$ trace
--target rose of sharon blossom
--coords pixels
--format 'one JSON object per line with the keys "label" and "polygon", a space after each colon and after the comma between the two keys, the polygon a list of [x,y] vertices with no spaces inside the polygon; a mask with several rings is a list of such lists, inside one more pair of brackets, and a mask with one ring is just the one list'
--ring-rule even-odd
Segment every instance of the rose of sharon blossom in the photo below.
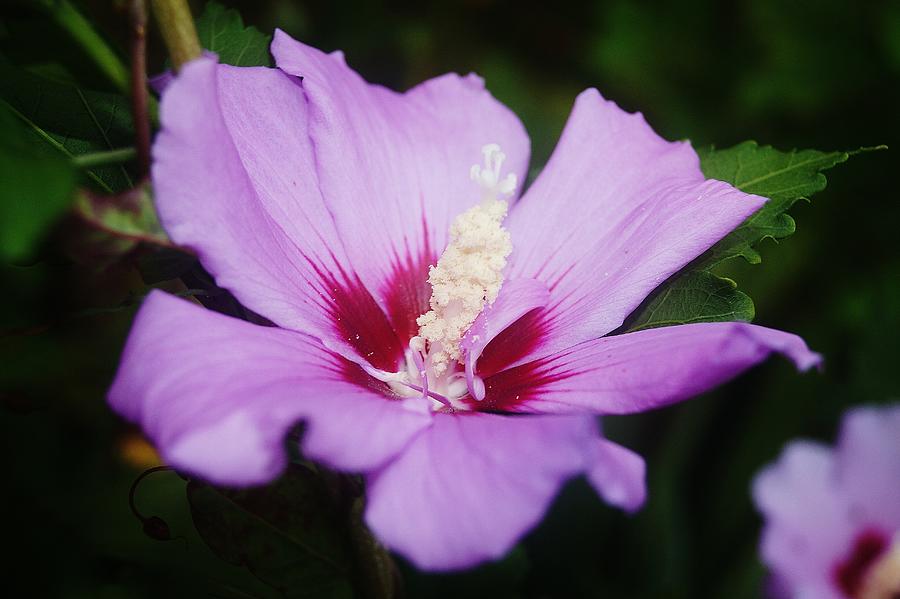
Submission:
{"label": "rose of sharon blossom", "polygon": [[401,94],[367,83],[346,65],[341,53],[325,54],[277,32],[271,49],[278,68],[230,68],[206,56],[186,65],[163,94],[161,128],[153,150],[153,182],[161,221],[173,241],[193,249],[217,283],[276,326],[268,328],[224,316],[160,292],[151,293],[138,314],[108,399],[115,410],[141,425],[170,465],[217,484],[239,486],[267,483],[285,468],[284,436],[297,422],[304,422],[303,454],[335,470],[362,473],[367,487],[366,522],[382,542],[424,569],[449,570],[500,557],[540,519],[564,481],[583,474],[607,502],[632,512],[645,501],[644,462],[638,455],[601,437],[595,415],[634,413],[686,399],[726,380],[778,351],[805,370],[819,360],[797,336],[742,323],[694,324],[608,337],[654,288],[741,223],[766,200],[704,178],[691,145],[664,141],[637,115],[626,113],[591,89],[579,96],[552,159],[525,195],[519,198],[529,159],[529,139],[516,116],[490,96],[477,76],[443,75]]}
{"label": "rose of sharon blossom", "polygon": [[798,440],[787,445],[779,459],[759,473],[753,484],[754,501],[766,520],[761,543],[761,557],[774,575],[773,594],[792,599],[897,599],[900,595],[900,403],[891,406],[853,408],[845,414],[836,448],[810,441]]}

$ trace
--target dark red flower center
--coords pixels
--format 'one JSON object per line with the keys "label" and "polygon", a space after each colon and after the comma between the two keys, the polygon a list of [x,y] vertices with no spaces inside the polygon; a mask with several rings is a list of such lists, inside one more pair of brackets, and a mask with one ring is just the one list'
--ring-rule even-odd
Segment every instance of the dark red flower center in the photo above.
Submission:
{"label": "dark red flower center", "polygon": [[[416,318],[428,311],[432,289],[428,282],[430,267],[437,263],[438,256],[427,242],[417,257],[407,246],[402,254],[393,256],[391,274],[378,291],[384,302],[383,308],[356,274],[339,268],[335,271],[322,268],[316,268],[321,287],[327,291],[328,298],[323,303],[331,318],[335,331],[367,364],[361,365],[340,357],[340,368],[346,380],[380,391],[389,396],[407,397],[408,389],[398,387],[385,379],[374,380],[369,365],[385,373],[402,372],[409,367],[411,340],[419,334]],[[555,359],[547,358],[509,368],[527,356],[538,346],[552,324],[551,310],[535,309],[525,315],[497,335],[485,348],[478,361],[476,373],[485,384],[485,397],[480,402],[464,393],[456,407],[479,411],[509,412],[540,393],[542,385],[569,376],[564,368],[554,364]],[[457,364],[447,373],[451,378],[463,375],[461,366]],[[423,237],[429,239],[427,227],[423,224]],[[430,392],[432,398],[442,397]]]}

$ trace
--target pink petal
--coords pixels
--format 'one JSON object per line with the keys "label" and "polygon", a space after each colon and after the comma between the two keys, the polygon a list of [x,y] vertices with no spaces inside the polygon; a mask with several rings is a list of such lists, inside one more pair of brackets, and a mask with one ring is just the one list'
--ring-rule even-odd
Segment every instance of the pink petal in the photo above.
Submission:
{"label": "pink petal", "polygon": [[628,114],[590,89],[579,95],[558,145],[547,166],[510,215],[508,225],[514,247],[508,276],[540,279],[551,288],[551,303],[540,326],[531,328],[545,336],[542,343],[531,346],[529,355],[517,358],[519,364],[608,333],[620,326],[628,314],[657,286],[736,227],[763,204],[766,199],[741,192],[725,183],[704,179],[696,153],[687,142],[667,142],[654,133],[640,114]]}
{"label": "pink petal", "polygon": [[803,341],[795,335],[744,323],[701,323],[652,329],[588,341],[562,352],[485,377],[487,395],[483,403],[484,409],[546,413],[569,413],[586,411],[603,414],[617,414],[641,412],[693,397],[734,377],[774,353],[780,353],[792,360],[799,370],[805,370],[820,363],[820,357],[808,349]]}
{"label": "pink petal", "polygon": [[300,420],[307,422],[302,447],[307,456],[339,469],[364,471],[379,467],[396,455],[420,431],[430,425],[430,414],[403,409],[402,402],[389,400],[358,367],[325,350],[316,340],[303,334],[272,327],[262,327],[215,313],[156,290],[146,299],[134,324],[108,399],[114,410],[142,426],[169,465],[226,486],[264,483],[276,477],[286,463],[284,444],[287,431]]}
{"label": "pink petal", "polygon": [[900,530],[900,404],[881,407],[869,406],[852,409],[844,416],[836,456],[837,477],[851,506],[854,521],[863,526],[874,526],[889,533]]}
{"label": "pink petal", "polygon": [[479,401],[484,398],[483,384],[475,384],[475,366],[485,347],[501,332],[531,310],[545,306],[549,298],[549,291],[543,283],[532,279],[513,279],[504,282],[495,301],[480,313],[459,344],[465,355],[465,370],[470,394]]}
{"label": "pink petal", "polygon": [[587,474],[590,482],[605,501],[630,513],[637,511],[642,507],[646,499],[646,466],[642,457],[630,450],[608,440],[601,438],[595,442],[596,452]]}
{"label": "pink petal", "polygon": [[[481,146],[498,142],[508,157],[505,168],[524,181],[529,155],[529,140],[518,118],[484,90],[483,80],[474,75],[463,77],[450,74],[429,80],[402,94],[366,82],[345,64],[342,53],[327,54],[294,40],[277,30],[271,49],[280,70],[303,78],[301,84],[310,106],[309,134],[315,147],[318,184],[329,205],[336,226],[357,272],[390,316],[401,337],[416,334],[415,318],[428,309],[427,268],[445,248],[449,227],[454,217],[481,199],[481,189],[469,177],[471,165],[482,162]],[[409,284],[403,298],[396,298],[396,285],[386,285],[408,261],[420,266],[419,279]],[[417,310],[405,307],[418,301]]]}
{"label": "pink petal", "polygon": [[783,584],[794,590],[794,596],[821,597],[825,599],[842,599],[831,579],[833,567],[851,546],[854,530],[847,517],[846,505],[836,482],[834,467],[834,457],[830,448],[817,443],[797,441],[788,445],[778,461],[761,472],[753,482],[753,498],[766,521],[761,544],[761,557]]}
{"label": "pink petal", "polygon": [[417,437],[398,458],[368,480],[367,522],[379,539],[423,569],[442,571],[464,568],[502,556],[530,529],[538,523],[564,481],[584,470],[588,449],[593,447],[597,428],[590,417],[512,417],[480,413],[436,414],[433,426]]}
{"label": "pink petal", "polygon": [[402,356],[402,346],[388,320],[351,268],[325,199],[319,190],[312,144],[309,139],[306,100],[295,80],[274,69],[218,66],[212,58],[205,57],[187,64],[164,94],[161,106],[162,129],[154,146],[153,182],[159,214],[168,233],[177,243],[194,248],[219,285],[232,291],[241,303],[283,327],[304,331],[331,342],[347,344],[380,368],[393,370]]}

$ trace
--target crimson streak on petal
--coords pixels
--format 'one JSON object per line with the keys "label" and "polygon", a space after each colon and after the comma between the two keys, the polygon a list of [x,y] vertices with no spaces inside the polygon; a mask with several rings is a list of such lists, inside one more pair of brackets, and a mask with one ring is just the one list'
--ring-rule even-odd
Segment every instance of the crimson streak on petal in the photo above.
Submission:
{"label": "crimson streak on petal", "polygon": [[427,242],[427,229],[422,256],[414,257],[408,253],[403,257],[395,256],[393,273],[382,289],[382,295],[385,299],[387,314],[355,273],[351,273],[339,266],[332,272],[308,259],[320,281],[320,291],[323,307],[331,317],[336,334],[374,367],[390,372],[396,371],[403,362],[405,350],[410,338],[417,333],[416,318],[427,310],[430,297],[430,288],[427,283],[429,267],[436,262],[436,256]]}
{"label": "crimson streak on petal", "polygon": [[428,282],[429,270],[431,266],[436,264],[438,256],[432,247],[427,223],[423,218],[422,231],[421,255],[413,256],[408,241],[405,245],[405,256],[394,255],[392,263],[392,275],[383,288],[381,295],[385,298],[388,317],[401,343],[405,346],[413,336],[418,334],[417,318],[429,310],[431,288]]}
{"label": "crimson streak on petal", "polygon": [[356,274],[349,273],[339,266],[332,272],[324,269],[310,261],[326,290],[324,298],[325,307],[332,319],[337,334],[373,366],[381,370],[394,371],[403,357],[404,349],[395,331],[382,310]]}
{"label": "crimson streak on petal", "polygon": [[543,387],[570,377],[573,373],[569,370],[553,365],[556,359],[562,357],[558,354],[551,357],[543,358],[502,371],[485,379],[485,400],[473,404],[476,409],[501,412],[518,412],[517,408],[531,400],[538,398],[544,391]]}
{"label": "crimson streak on petal", "polygon": [[551,307],[541,309],[536,309],[526,314],[496,336],[485,348],[477,363],[477,374],[485,379],[501,372],[532,353],[545,337],[552,324]]}

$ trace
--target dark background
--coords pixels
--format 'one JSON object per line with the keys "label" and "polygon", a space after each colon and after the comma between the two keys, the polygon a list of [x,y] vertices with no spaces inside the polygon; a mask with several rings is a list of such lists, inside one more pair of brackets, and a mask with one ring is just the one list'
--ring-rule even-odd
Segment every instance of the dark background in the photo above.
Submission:
{"label": "dark background", "polygon": [[[897,249],[900,203],[893,190],[898,168],[894,150],[860,155],[828,172],[829,188],[793,209],[798,233],[780,243],[763,242],[760,266],[729,262],[721,269],[756,300],[757,323],[798,333],[827,358],[823,374],[797,375],[784,360],[772,360],[715,392],[657,413],[605,420],[607,433],[647,457],[650,499],[642,513],[629,518],[602,504],[581,480],[568,485],[542,524],[504,562],[457,576],[426,576],[403,565],[408,596],[575,597],[758,597],[765,574],[755,555],[760,523],[748,496],[750,478],[794,436],[832,440],[841,412],[850,405],[895,400],[900,388],[900,254]],[[492,92],[521,116],[533,140],[532,169],[540,168],[551,151],[577,92],[592,85],[628,110],[640,110],[661,135],[725,147],[749,138],[783,149],[849,150],[898,140],[900,94],[900,3],[883,1],[682,0],[678,2],[508,3],[486,0],[438,3],[263,1],[223,2],[240,10],[246,22],[268,33],[276,26],[323,50],[344,49],[348,62],[370,80],[401,90],[445,71],[480,72]],[[184,496],[184,482],[170,472],[153,475],[138,489],[139,510],[164,517],[177,539],[163,543],[146,537],[127,505],[129,485],[154,459],[152,451],[105,407],[103,398],[143,284],[127,262],[101,268],[77,255],[78,224],[63,221],[29,262],[0,266],[0,453],[4,462],[0,512],[6,548],[2,584],[27,595],[63,597],[272,596],[248,571],[218,562],[193,531]],[[70,51],[64,36],[47,21],[8,19],[0,12],[2,52],[19,65],[37,59],[16,39],[37,37],[47,55]],[[79,4],[124,56],[124,17],[99,1]],[[163,68],[163,47],[152,34],[150,46],[152,69]]]}

